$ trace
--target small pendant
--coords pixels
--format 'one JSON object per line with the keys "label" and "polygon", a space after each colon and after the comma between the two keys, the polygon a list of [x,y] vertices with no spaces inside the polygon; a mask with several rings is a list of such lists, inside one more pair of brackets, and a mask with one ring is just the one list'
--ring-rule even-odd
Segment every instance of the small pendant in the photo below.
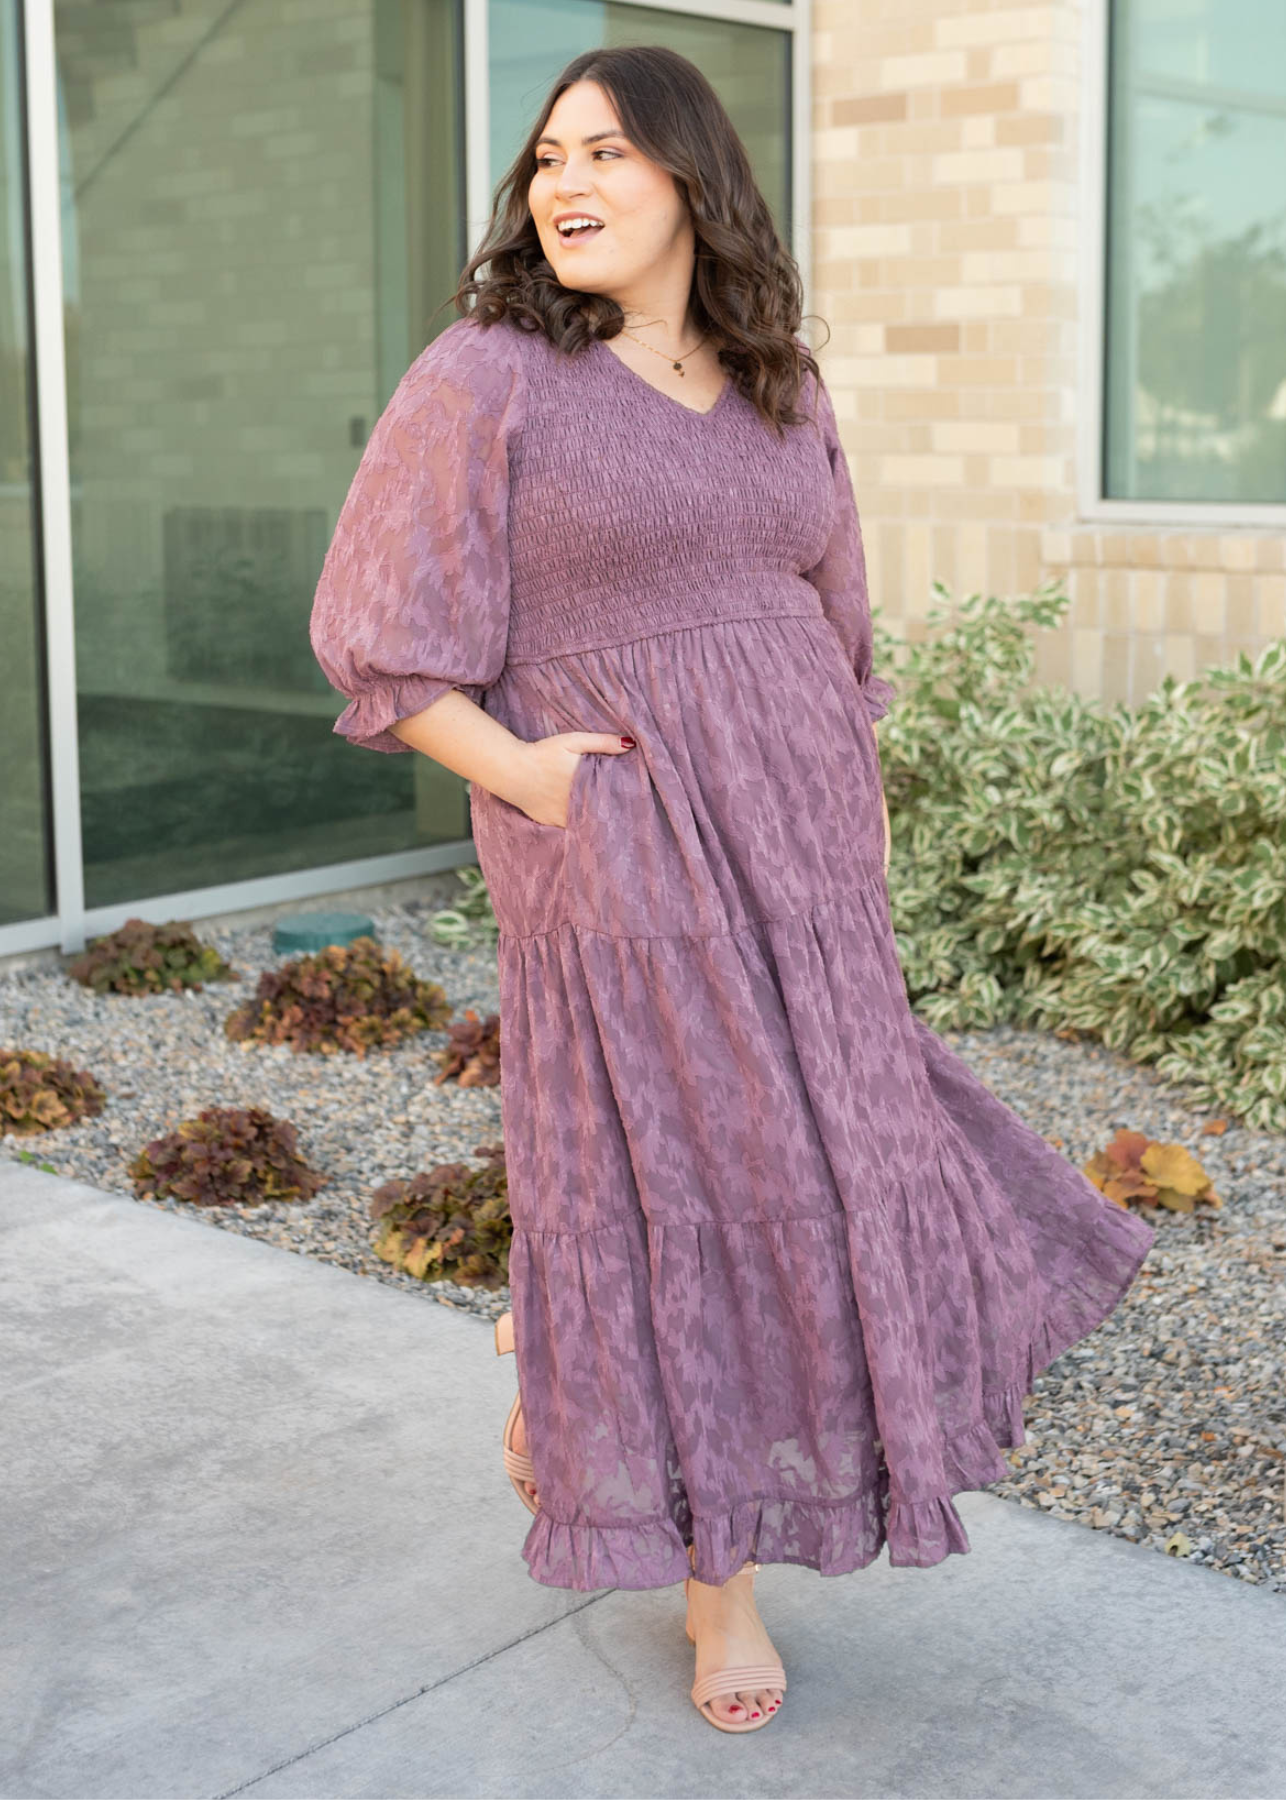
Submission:
{"label": "small pendant", "polygon": [[672,366],[682,375],[686,374],[682,366],[681,362],[676,360]]}

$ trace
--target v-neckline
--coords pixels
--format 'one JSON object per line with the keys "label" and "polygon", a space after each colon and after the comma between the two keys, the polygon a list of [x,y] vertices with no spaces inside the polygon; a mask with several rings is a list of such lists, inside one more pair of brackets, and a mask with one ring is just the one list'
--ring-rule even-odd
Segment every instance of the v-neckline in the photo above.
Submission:
{"label": "v-neckline", "polygon": [[696,419],[709,419],[719,410],[733,385],[732,377],[726,375],[723,386],[712,405],[703,410],[690,407],[647,380],[613,351],[604,339],[597,338],[592,340],[597,348],[628,376],[665,402]]}

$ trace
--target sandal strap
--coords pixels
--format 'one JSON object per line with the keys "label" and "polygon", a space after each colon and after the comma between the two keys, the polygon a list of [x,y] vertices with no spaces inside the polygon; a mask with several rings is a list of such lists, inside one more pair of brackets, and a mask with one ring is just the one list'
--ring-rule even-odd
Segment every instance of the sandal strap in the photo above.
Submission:
{"label": "sandal strap", "polygon": [[698,1708],[716,1696],[759,1688],[787,1688],[784,1667],[779,1663],[762,1665],[748,1665],[726,1668],[705,1676],[696,1681],[691,1690],[691,1696]]}
{"label": "sandal strap", "polygon": [[534,1468],[530,1457],[505,1445],[501,1449],[505,1469],[510,1475],[522,1480],[535,1480]]}

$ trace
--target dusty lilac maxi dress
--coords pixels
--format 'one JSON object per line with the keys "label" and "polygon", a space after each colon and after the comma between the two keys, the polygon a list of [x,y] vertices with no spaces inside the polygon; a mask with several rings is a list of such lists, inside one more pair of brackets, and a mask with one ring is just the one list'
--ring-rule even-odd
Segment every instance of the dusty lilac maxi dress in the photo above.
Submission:
{"label": "dusty lilac maxi dress", "polygon": [[873,674],[863,549],[850,479],[825,384],[804,394],[817,416],[778,439],[733,385],[702,415],[655,389],[600,342],[572,356],[512,323],[460,319],[413,362],[374,429],[338,520],[316,595],[311,638],[328,679],[352,700],[335,727],[358,745],[403,751],[387,728],[457,686],[524,741],[574,729],[633,735],[633,751],[584,755],[574,768],[567,828],[539,823],[476,783],[470,789],[473,838],[499,926],[503,1127],[513,1228],[511,1283],[518,1373],[540,1503],[521,1550],[533,1578],[552,1587],[649,1589],[682,1580],[692,1539],[700,1580],[721,1583],[750,1556],[840,1574],[869,1564],[887,1541],[891,1564],[928,1567],[971,1547],[951,1497],[1007,1476],[1000,1448],[1024,1442],[1022,1403],[1037,1373],[1106,1318],[1129,1288],[1155,1235],[1010,1111],[910,1009],[890,923],[876,733],[895,690]]}

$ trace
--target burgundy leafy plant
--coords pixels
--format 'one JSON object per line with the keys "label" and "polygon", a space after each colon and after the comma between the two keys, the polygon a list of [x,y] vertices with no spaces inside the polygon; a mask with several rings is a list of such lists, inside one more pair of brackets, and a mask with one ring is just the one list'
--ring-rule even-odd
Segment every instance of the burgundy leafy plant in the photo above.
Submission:
{"label": "burgundy leafy plant", "polygon": [[93,1075],[74,1068],[68,1061],[35,1051],[18,1049],[0,1049],[0,1134],[30,1135],[60,1128],[103,1111],[104,1093]]}
{"label": "burgundy leafy plant", "polygon": [[185,1121],[174,1132],[148,1143],[128,1167],[139,1197],[168,1196],[200,1206],[256,1205],[277,1201],[308,1201],[325,1183],[326,1177],[309,1167],[298,1153],[295,1127],[260,1108],[205,1108],[195,1120]]}
{"label": "burgundy leafy plant", "polygon": [[199,991],[207,981],[239,979],[237,974],[212,947],[200,941],[186,922],[173,921],[158,925],[133,918],[111,934],[92,940],[87,950],[67,966],[67,974],[96,992],[134,995],[191,989]]}
{"label": "burgundy leafy plant", "polygon": [[494,1289],[506,1283],[513,1226],[509,1214],[503,1144],[476,1146],[475,1154],[485,1159],[482,1169],[471,1169],[463,1163],[443,1163],[411,1178],[392,1180],[374,1191],[369,1210],[379,1227],[374,1246],[379,1258],[423,1281],[451,1280],[462,1285]]}
{"label": "burgundy leafy plant", "polygon": [[500,1017],[494,1013],[480,1019],[476,1011],[467,1008],[463,1018],[448,1024],[448,1044],[433,1056],[441,1065],[440,1073],[433,1079],[438,1086],[454,1075],[460,1088],[478,1085],[497,1085],[500,1080]]}
{"label": "burgundy leafy plant", "polygon": [[388,1048],[421,1031],[445,1027],[452,1010],[442,986],[419,979],[396,951],[383,952],[371,937],[361,937],[346,945],[333,945],[263,973],[254,998],[237,1007],[225,1022],[225,1033],[234,1040],[289,1044],[295,1052],[349,1053],[364,1057],[371,1048]]}

